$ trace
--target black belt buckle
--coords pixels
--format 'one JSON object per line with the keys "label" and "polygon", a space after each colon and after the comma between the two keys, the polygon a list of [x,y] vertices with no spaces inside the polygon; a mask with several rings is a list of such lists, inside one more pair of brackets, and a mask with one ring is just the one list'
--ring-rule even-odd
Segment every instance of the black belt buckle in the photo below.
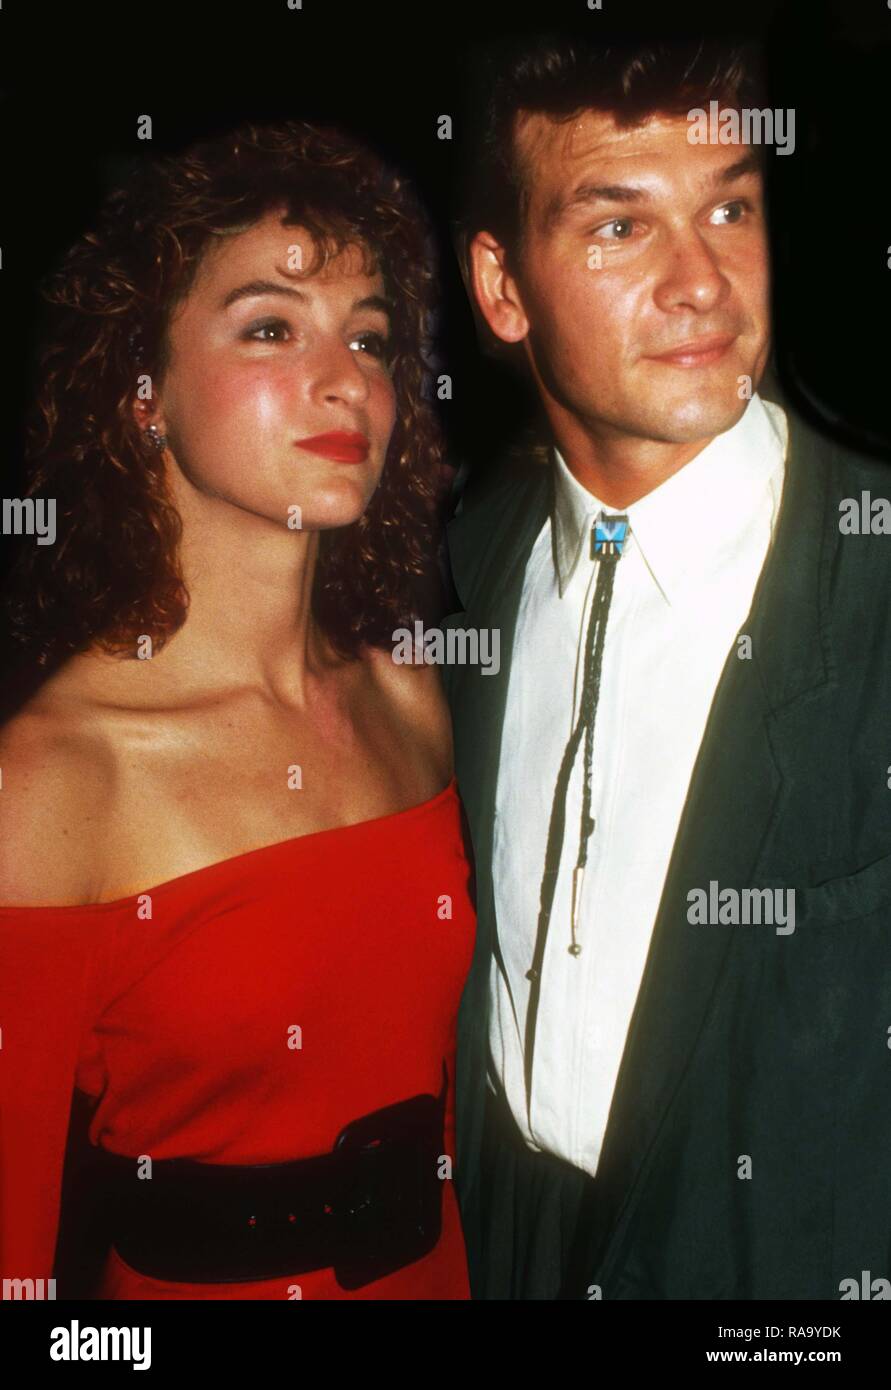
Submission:
{"label": "black belt buckle", "polygon": [[420,1095],[366,1115],[346,1125],[335,1142],[334,1153],[349,1161],[352,1174],[345,1215],[349,1237],[333,1268],[336,1280],[343,1288],[353,1290],[388,1275],[432,1252],[440,1237],[442,1222],[442,1182],[437,1171],[444,1141],[443,1126],[446,1081],[439,1097]]}

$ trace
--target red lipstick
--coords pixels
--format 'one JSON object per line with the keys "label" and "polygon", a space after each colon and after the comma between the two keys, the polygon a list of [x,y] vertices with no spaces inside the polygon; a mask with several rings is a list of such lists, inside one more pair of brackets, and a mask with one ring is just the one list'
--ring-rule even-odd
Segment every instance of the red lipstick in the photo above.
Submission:
{"label": "red lipstick", "polygon": [[320,455],[337,462],[355,464],[364,462],[368,457],[370,442],[367,437],[359,433],[349,432],[331,432],[298,440],[295,446],[309,452]]}

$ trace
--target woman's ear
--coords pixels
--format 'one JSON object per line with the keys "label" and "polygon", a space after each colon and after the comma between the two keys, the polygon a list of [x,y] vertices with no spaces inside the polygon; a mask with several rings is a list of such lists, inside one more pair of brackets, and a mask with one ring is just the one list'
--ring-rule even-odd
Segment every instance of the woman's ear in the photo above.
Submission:
{"label": "woman's ear", "polygon": [[146,433],[150,426],[154,426],[158,435],[166,435],[166,426],[160,401],[155,394],[146,400],[136,395],[131,399],[130,406],[132,416],[140,432]]}

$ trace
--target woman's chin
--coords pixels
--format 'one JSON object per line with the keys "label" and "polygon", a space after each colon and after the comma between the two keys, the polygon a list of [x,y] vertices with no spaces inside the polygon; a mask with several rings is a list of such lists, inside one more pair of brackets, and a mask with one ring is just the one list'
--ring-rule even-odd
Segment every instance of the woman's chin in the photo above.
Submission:
{"label": "woman's chin", "polygon": [[315,492],[302,511],[302,524],[304,529],[330,529],[354,524],[366,511],[374,492],[369,490],[366,479],[364,486],[358,479],[354,482],[345,481]]}
{"label": "woman's chin", "polygon": [[323,507],[312,506],[303,510],[298,527],[293,522],[289,522],[290,529],[308,531],[321,531],[337,529],[356,524],[367,509],[367,502],[351,506],[346,505]]}

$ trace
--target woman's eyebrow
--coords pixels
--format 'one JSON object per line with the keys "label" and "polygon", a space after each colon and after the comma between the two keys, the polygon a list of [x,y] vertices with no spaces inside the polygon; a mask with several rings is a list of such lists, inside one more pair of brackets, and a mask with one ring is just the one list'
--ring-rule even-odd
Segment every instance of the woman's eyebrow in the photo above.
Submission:
{"label": "woman's eyebrow", "polygon": [[225,309],[234,303],[242,299],[267,295],[283,295],[295,299],[306,302],[309,297],[302,291],[290,288],[274,281],[262,280],[253,280],[231,290],[227,293],[222,302],[221,307]]}
{"label": "woman's eyebrow", "polygon": [[392,301],[382,295],[370,295],[354,301],[352,311],[363,309],[380,311],[391,320],[393,315],[393,308]]}
{"label": "woman's eyebrow", "polygon": [[[260,279],[248,282],[229,291],[223,299],[221,306],[224,310],[242,299],[273,295],[282,296],[305,303],[309,302],[312,297],[304,291],[295,289],[274,281]],[[351,311],[362,309],[378,310],[388,316],[392,317],[392,304],[386,297],[379,295],[370,295],[355,300],[351,307]]]}

